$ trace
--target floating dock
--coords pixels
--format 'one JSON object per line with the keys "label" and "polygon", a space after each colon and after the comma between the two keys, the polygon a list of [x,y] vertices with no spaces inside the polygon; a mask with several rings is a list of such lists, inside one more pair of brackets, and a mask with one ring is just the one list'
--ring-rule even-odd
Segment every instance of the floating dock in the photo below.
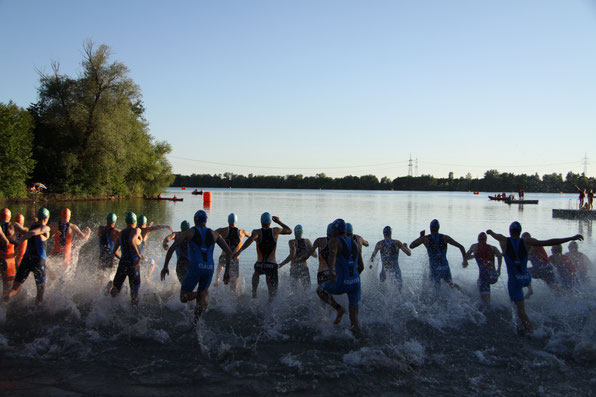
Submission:
{"label": "floating dock", "polygon": [[510,204],[538,204],[539,202],[539,200],[512,200],[506,199],[508,200],[504,200],[505,203]]}
{"label": "floating dock", "polygon": [[552,209],[552,218],[573,219],[596,219],[596,211],[588,210],[561,209]]}

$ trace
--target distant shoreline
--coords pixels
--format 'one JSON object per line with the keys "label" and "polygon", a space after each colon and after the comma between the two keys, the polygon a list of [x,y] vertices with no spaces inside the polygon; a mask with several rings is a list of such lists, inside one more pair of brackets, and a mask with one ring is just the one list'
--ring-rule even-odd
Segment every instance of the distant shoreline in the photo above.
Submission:
{"label": "distant shoreline", "polygon": [[25,197],[15,198],[8,198],[0,199],[1,202],[12,203],[22,203],[55,202],[80,201],[113,201],[125,199],[143,198],[145,196],[122,196],[118,195],[114,196],[73,196],[58,194],[46,194],[42,193],[40,194],[29,194]]}

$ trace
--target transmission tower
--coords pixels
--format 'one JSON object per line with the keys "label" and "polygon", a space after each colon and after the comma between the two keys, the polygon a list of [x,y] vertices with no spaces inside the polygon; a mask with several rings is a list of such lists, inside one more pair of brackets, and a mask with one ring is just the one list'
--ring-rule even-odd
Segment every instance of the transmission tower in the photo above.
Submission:
{"label": "transmission tower", "polygon": [[418,158],[416,158],[415,161],[415,176],[418,177]]}
{"label": "transmission tower", "polygon": [[583,175],[586,176],[587,174],[588,160],[587,154],[586,152],[583,161]]}
{"label": "transmission tower", "polygon": [[408,164],[408,176],[413,176],[413,162],[411,154],[410,155],[410,156]]}

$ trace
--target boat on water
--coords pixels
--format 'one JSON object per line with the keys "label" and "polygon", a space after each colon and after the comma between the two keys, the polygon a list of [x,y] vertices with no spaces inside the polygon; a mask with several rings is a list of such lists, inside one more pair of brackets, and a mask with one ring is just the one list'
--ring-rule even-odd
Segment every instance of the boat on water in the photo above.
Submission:
{"label": "boat on water", "polygon": [[200,190],[200,191],[196,189],[190,194],[197,195],[203,195],[203,190]]}
{"label": "boat on water", "polygon": [[503,201],[507,204],[539,204],[539,200],[521,200],[511,199],[507,199]]}
{"label": "boat on water", "polygon": [[185,198],[171,197],[145,197],[145,200],[149,200],[166,201],[183,201],[184,199]]}
{"label": "boat on water", "polygon": [[506,199],[503,199],[500,195],[494,196],[490,196],[490,195],[488,196],[489,200],[498,201],[502,201]]}
{"label": "boat on water", "polygon": [[589,210],[569,209],[552,209],[552,218],[571,219],[596,219],[596,211]]}

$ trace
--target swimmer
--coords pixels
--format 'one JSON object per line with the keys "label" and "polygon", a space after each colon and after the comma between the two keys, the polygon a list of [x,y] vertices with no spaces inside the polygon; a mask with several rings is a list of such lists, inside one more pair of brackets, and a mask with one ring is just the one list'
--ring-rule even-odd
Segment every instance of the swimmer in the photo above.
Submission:
{"label": "swimmer", "polygon": [[[399,291],[401,292],[403,282],[401,271],[399,265],[399,253],[401,249],[406,255],[411,256],[411,252],[407,245],[398,240],[392,239],[392,228],[389,226],[385,226],[383,230],[384,239],[380,241],[376,244],[369,261],[373,262],[377,252],[380,252],[382,268],[379,275],[381,283],[385,281],[388,273],[389,275],[397,285]],[[370,267],[372,270],[372,263]]]}
{"label": "swimmer", "polygon": [[[244,239],[250,236],[250,232],[246,230],[238,228],[237,225],[238,217],[233,213],[228,214],[228,226],[217,229],[216,232],[222,236],[233,253],[234,254],[238,251],[241,246]],[[239,258],[234,256],[231,261],[230,280],[229,284],[232,288],[234,292],[238,292],[239,278]],[[215,285],[218,285],[221,273],[223,270],[226,259],[224,252],[222,251],[218,261],[217,276]]]}
{"label": "swimmer", "polygon": [[[266,212],[261,215],[261,228],[253,230],[250,237],[246,241],[242,247],[233,255],[235,259],[256,240],[257,261],[254,266],[254,272],[252,278],[252,294],[253,298],[257,298],[257,292],[260,276],[265,275],[268,289],[269,301],[272,301],[277,292],[279,279],[278,278],[278,265],[276,259],[276,254],[277,242],[279,235],[291,235],[293,231],[276,216],[271,216],[269,212]],[[282,227],[270,227],[272,221]]]}
{"label": "swimmer", "polygon": [[115,243],[119,238],[121,230],[115,227],[117,220],[117,216],[115,213],[111,213],[106,216],[106,225],[99,226],[97,233],[99,240],[99,269],[110,271],[113,269],[114,261],[114,249]]}
{"label": "swimmer", "polygon": [[328,242],[329,254],[328,260],[329,272],[329,280],[319,287],[321,300],[331,306],[336,310],[337,314],[334,324],[339,324],[342,318],[345,313],[345,309],[334,300],[330,299],[331,295],[338,295],[347,294],[349,302],[349,314],[351,323],[350,330],[357,339],[360,335],[360,325],[358,317],[358,309],[361,296],[360,273],[363,271],[364,267],[359,245],[352,239],[346,236],[346,225],[344,219],[337,219],[332,223],[333,237]]}
{"label": "swimmer", "polygon": [[72,252],[72,240],[74,235],[83,240],[87,241],[91,233],[91,229],[89,227],[85,228],[85,233],[83,233],[77,225],[70,223],[71,213],[70,209],[64,208],[61,213],[61,220],[57,223],[49,225],[51,232],[51,234],[54,238],[54,245],[53,249],[49,255],[49,259],[58,258],[62,259],[65,268],[68,268],[71,258]]}
{"label": "swimmer", "polygon": [[531,276],[527,268],[528,254],[528,248],[535,246],[551,246],[565,243],[574,240],[583,240],[583,236],[577,235],[566,238],[557,238],[546,240],[537,240],[531,237],[523,239],[521,236],[522,228],[520,223],[516,221],[510,225],[509,229],[510,237],[495,233],[491,230],[487,230],[486,234],[499,241],[500,245],[506,264],[508,276],[508,284],[507,282],[509,296],[516,308],[518,316],[526,332],[533,333],[533,327],[526,313],[524,300],[523,287],[531,287]]}
{"label": "swimmer", "polygon": [[568,244],[568,250],[567,254],[573,263],[575,267],[577,275],[578,281],[582,284],[586,284],[589,282],[588,273],[588,269],[592,268],[592,263],[589,258],[578,250],[578,243],[574,241]]}
{"label": "swimmer", "polygon": [[429,259],[430,271],[430,279],[434,284],[437,291],[440,287],[441,280],[444,280],[450,287],[455,288],[463,292],[461,288],[453,282],[449,266],[446,255],[448,246],[450,244],[460,249],[463,259],[462,265],[464,268],[468,266],[465,248],[459,243],[454,240],[450,237],[439,233],[439,229],[440,225],[438,220],[433,219],[430,224],[430,234],[426,235],[423,229],[420,233],[420,237],[410,244],[410,250],[422,244],[426,247]]}
{"label": "swimmer", "polygon": [[[189,262],[188,269],[181,285],[180,300],[184,303],[196,300],[195,313],[195,324],[208,306],[208,291],[214,272],[213,250],[216,242],[226,254],[226,260],[224,276],[224,283],[227,284],[230,276],[230,261],[232,256],[232,252],[223,238],[215,231],[206,227],[207,219],[207,213],[201,209],[194,214],[194,227],[180,233],[180,234],[169,249],[165,259],[164,268],[167,274],[167,265],[171,257],[174,250],[186,243],[188,244],[188,255]],[[198,283],[198,288],[195,293],[194,290]]]}
{"label": "swimmer", "polygon": [[119,239],[116,240],[114,247],[114,255],[120,260],[112,284],[110,292],[112,297],[116,297],[119,293],[125,280],[128,276],[131,298],[131,302],[133,306],[138,305],[138,295],[141,283],[140,270],[141,255],[139,248],[142,241],[141,229],[137,227],[137,215],[133,212],[128,212],[125,219],[127,227],[120,232]]}
{"label": "swimmer", "polygon": [[[15,265],[17,270],[23,258],[26,251],[27,245],[27,240],[23,240],[16,248],[15,257]],[[24,215],[20,214],[16,214],[15,221],[13,225],[17,225],[22,232],[16,230],[16,239],[22,240],[22,237],[27,230],[24,227],[25,220]]]}
{"label": "swimmer", "polygon": [[[189,263],[188,242],[183,240],[173,251],[176,252],[177,259],[176,268],[176,275],[181,285],[187,272]],[[178,238],[186,231],[190,229],[190,225],[188,221],[185,220],[180,224],[181,232],[174,232],[164,238],[163,245],[164,250],[169,251],[168,245],[169,241]],[[165,276],[170,273],[168,267],[169,260],[165,264],[160,274],[161,281],[165,281]]]}
{"label": "swimmer", "polygon": [[149,219],[144,215],[138,216],[138,226],[141,231],[141,243],[139,247],[139,251],[141,256],[141,265],[148,264],[151,266],[149,271],[147,274],[147,278],[150,278],[156,266],[156,261],[152,258],[145,258],[145,246],[149,236],[153,232],[162,229],[169,229],[173,234],[173,228],[168,225],[153,225],[153,222],[147,224]]}
{"label": "swimmer", "polygon": [[[466,255],[467,259],[475,259],[478,266],[479,274],[477,282],[481,298],[486,305],[490,305],[491,290],[490,285],[496,283],[501,273],[502,259],[501,253],[497,247],[487,244],[487,236],[485,232],[480,232],[477,239],[478,243],[472,244]],[[495,256],[498,260],[498,269],[495,269]]]}
{"label": "swimmer", "polygon": [[[305,253],[310,251],[313,245],[309,239],[303,237],[303,229],[302,225],[296,225],[294,231],[295,239],[289,240],[289,254],[287,258],[279,264],[279,268],[280,268],[287,263],[290,262],[290,271],[291,285],[294,290],[296,290],[299,283],[306,289],[311,287],[311,280],[307,260],[298,260],[303,257]],[[315,257],[314,251],[311,256]]]}
{"label": "swimmer", "polygon": [[50,229],[47,225],[51,213],[45,208],[39,208],[37,216],[37,221],[33,223],[29,229],[21,238],[15,242],[18,246],[22,241],[27,240],[27,249],[19,268],[16,273],[12,287],[8,293],[4,298],[5,302],[18,294],[30,272],[33,272],[37,288],[37,295],[36,299],[37,303],[42,303],[45,289],[46,273],[46,242],[50,235]]}
{"label": "swimmer", "polygon": [[353,231],[353,227],[351,223],[346,223],[346,231],[347,237],[354,239],[360,246],[361,251],[362,250],[362,246],[367,247],[369,246],[369,242],[359,235],[354,234]]}
{"label": "swimmer", "polygon": [[3,208],[0,212],[0,275],[3,287],[2,296],[6,295],[11,287],[15,277],[16,272],[15,243],[17,237],[13,226],[10,222],[11,216],[11,211],[7,208]]}
{"label": "swimmer", "polygon": [[[533,246],[528,249],[528,259],[532,265],[528,270],[533,280],[534,279],[540,279],[544,281],[550,289],[556,289],[555,278],[553,267],[550,263],[548,255],[542,246]],[[533,237],[527,232],[525,232],[520,236],[525,239]]]}
{"label": "swimmer", "polygon": [[551,249],[552,255],[548,258],[556,271],[557,275],[557,283],[560,289],[564,291],[568,291],[571,290],[579,285],[577,278],[575,266],[570,257],[566,253],[564,256],[562,245],[554,245]]}

